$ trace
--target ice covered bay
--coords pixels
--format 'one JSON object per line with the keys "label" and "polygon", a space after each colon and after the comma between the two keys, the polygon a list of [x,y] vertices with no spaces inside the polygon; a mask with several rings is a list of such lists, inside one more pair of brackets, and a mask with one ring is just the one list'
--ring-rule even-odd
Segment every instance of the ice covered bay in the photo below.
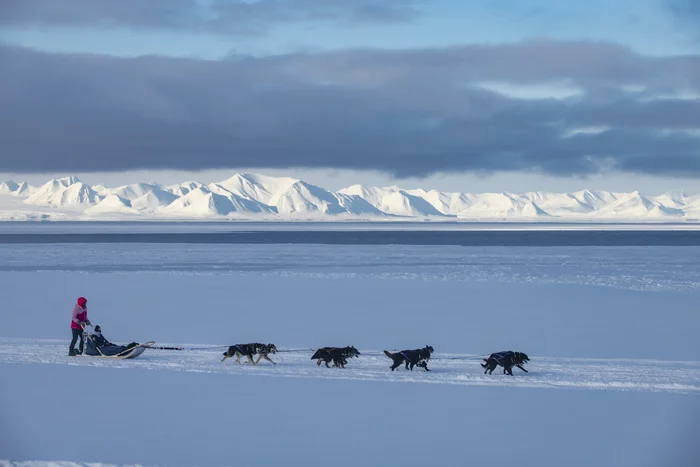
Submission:
{"label": "ice covered bay", "polygon": [[[165,465],[232,465],[243,462],[286,462],[295,465],[443,465],[447,463],[514,466],[573,465],[690,466],[699,453],[692,442],[700,412],[700,346],[697,342],[700,249],[693,247],[497,247],[273,245],[43,244],[35,245],[0,245],[0,282],[3,286],[3,310],[0,314],[0,419],[0,458]],[[184,352],[151,350],[132,362],[79,361],[67,357],[69,310],[78,295],[89,297],[90,317],[113,342],[152,341],[213,349]],[[254,368],[221,361],[220,345],[270,341],[285,351]],[[421,347],[428,344],[436,349],[430,372],[389,371],[389,361],[380,351]],[[507,348],[530,354],[529,373],[483,375],[479,358]],[[364,353],[344,370],[317,368],[306,349],[328,345],[354,345]],[[100,429],[80,429],[82,443],[73,443],[73,429],[95,412],[109,422]],[[140,438],[113,440],[137,425]]]}

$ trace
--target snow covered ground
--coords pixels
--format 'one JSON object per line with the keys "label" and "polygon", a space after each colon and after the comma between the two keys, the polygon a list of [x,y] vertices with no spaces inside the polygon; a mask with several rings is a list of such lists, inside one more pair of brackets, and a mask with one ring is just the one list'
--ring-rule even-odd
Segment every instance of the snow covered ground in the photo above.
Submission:
{"label": "snow covered ground", "polygon": [[[315,349],[286,349],[280,346],[279,352],[271,357],[275,365],[264,360],[256,367],[238,364],[231,360],[221,363],[223,347],[209,346],[185,346],[182,351],[153,349],[147,351],[146,357],[133,360],[72,359],[71,365],[95,368],[156,370],[246,376],[262,376],[286,378],[347,380],[407,383],[441,384],[469,386],[540,388],[569,388],[690,394],[700,396],[700,362],[664,360],[536,357],[537,362],[526,374],[515,368],[513,377],[495,377],[485,374],[481,366],[483,355],[440,353],[431,360],[429,374],[416,367],[413,371],[386,371],[392,362],[379,350],[361,350],[361,357],[351,360],[346,369],[327,369],[309,361]],[[66,365],[64,340],[17,339],[0,338],[0,363]],[[163,346],[181,345],[177,344],[159,343]]]}
{"label": "snow covered ground", "polygon": [[[264,245],[37,244],[0,246],[0,279],[3,309],[0,313],[0,455],[0,465],[43,465],[37,461],[117,464],[211,466],[244,464],[327,465],[650,466],[693,467],[700,458],[700,359],[698,298],[700,294],[700,247],[487,247]],[[101,325],[107,338],[121,343],[152,340],[199,349],[182,351],[148,350],[136,360],[108,361],[67,357],[69,313],[76,296],[88,296],[91,322]],[[247,342],[273,342],[282,351],[255,367],[220,361],[224,345]],[[488,353],[509,349],[530,354],[529,373],[484,375],[478,361]],[[436,349],[429,371],[391,371],[383,351],[422,347],[428,343]],[[344,369],[317,367],[309,350],[325,345],[355,345],[363,354]]]}

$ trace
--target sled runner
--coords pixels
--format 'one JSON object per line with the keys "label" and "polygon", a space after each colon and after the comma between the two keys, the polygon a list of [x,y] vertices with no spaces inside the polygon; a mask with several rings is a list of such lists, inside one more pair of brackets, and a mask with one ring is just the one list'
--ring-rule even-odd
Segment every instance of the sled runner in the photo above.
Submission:
{"label": "sled runner", "polygon": [[107,358],[110,359],[130,359],[135,358],[142,354],[150,345],[154,345],[155,341],[150,341],[145,343],[132,347],[114,355],[97,355],[83,354],[75,355],[75,357]]}

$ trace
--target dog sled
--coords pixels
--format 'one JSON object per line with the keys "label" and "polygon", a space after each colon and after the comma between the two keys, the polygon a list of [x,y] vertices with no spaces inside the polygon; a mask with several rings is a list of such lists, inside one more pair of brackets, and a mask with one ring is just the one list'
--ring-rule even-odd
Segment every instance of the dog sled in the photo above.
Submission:
{"label": "dog sled", "polygon": [[74,355],[77,357],[106,358],[111,359],[132,359],[141,355],[144,351],[155,343],[155,341],[151,341],[140,344],[133,343],[127,346],[121,346],[113,345],[102,347],[97,346],[91,336],[87,336],[85,343],[85,348],[82,354]]}
{"label": "dog sled", "polygon": [[154,341],[151,341],[131,347],[112,355],[106,355],[102,353],[94,354],[90,354],[84,353],[75,355],[75,357],[101,358],[110,359],[132,359],[137,357],[141,355],[148,348],[156,342]]}
{"label": "dog sled", "polygon": [[133,342],[125,346],[111,343],[104,338],[101,334],[100,327],[96,326],[94,330],[98,332],[92,334],[87,331],[86,326],[81,325],[83,330],[83,346],[81,354],[70,354],[70,356],[118,359],[131,359],[139,356],[148,348],[155,344],[155,341],[149,341],[141,344]]}

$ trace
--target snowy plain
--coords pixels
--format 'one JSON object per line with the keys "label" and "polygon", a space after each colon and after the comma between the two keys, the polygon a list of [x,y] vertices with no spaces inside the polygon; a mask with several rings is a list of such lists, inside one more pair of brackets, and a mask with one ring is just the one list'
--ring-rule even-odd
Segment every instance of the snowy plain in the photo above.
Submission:
{"label": "snowy plain", "polygon": [[[20,461],[62,461],[175,466],[256,464],[317,465],[648,466],[697,466],[700,454],[696,441],[700,428],[700,315],[696,309],[700,292],[700,247],[483,247],[372,245],[199,245],[137,244],[0,244],[0,279],[3,301],[0,323],[0,455],[0,465],[25,465]],[[149,340],[197,349],[184,351],[148,350],[133,362],[68,358],[69,313],[76,296],[88,296],[91,318],[110,340],[122,343]],[[220,361],[224,345],[247,342],[274,342],[282,351],[255,367]],[[426,343],[436,348],[430,371],[392,371],[381,351],[423,347]],[[509,349],[530,354],[529,373],[484,375],[478,362],[489,353]],[[364,354],[343,369],[318,368],[310,357],[315,347],[354,345]]]}

